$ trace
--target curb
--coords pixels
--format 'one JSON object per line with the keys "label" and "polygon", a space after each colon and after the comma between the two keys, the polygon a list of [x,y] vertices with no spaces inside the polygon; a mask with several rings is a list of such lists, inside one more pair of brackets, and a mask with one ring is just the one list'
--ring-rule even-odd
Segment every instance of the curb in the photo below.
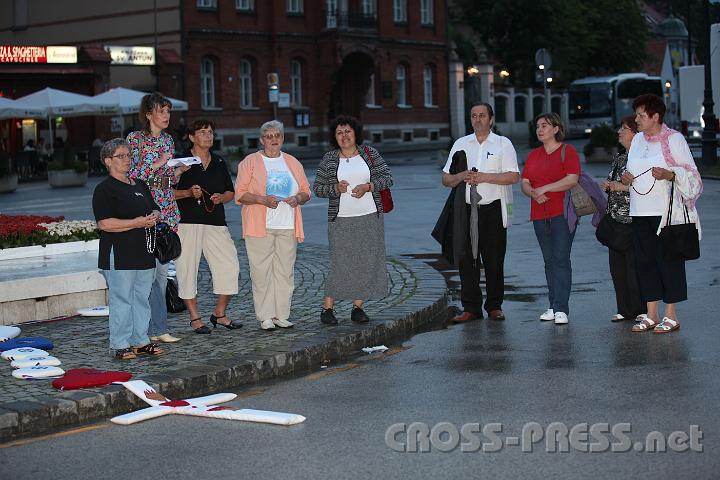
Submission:
{"label": "curb", "polygon": [[[294,374],[311,373],[329,362],[336,363],[358,355],[361,347],[391,343],[406,339],[445,319],[448,298],[444,277],[424,262],[404,257],[400,262],[410,264],[413,272],[422,288],[404,302],[396,307],[399,318],[361,328],[351,325],[341,325],[328,329],[323,342],[296,342],[286,347],[264,350],[251,354],[239,354],[224,360],[215,359],[210,363],[199,362],[190,367],[151,375],[140,375],[133,378],[144,380],[169,398],[182,398],[199,396],[249,385]],[[72,427],[129,412],[147,405],[120,385],[109,385],[100,393],[84,390],[61,392],[58,396],[16,401],[0,404],[0,443]]]}

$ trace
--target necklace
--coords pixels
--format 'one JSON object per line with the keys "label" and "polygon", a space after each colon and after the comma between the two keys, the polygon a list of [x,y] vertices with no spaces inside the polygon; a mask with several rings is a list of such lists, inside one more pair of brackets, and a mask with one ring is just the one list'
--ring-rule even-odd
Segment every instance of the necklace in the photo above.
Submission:
{"label": "necklace", "polygon": [[358,152],[359,154],[357,147],[356,147],[353,152],[349,156],[343,157],[342,152],[342,150],[341,149],[340,156],[341,158],[345,158],[347,164],[348,163],[349,163],[351,157],[355,156]]}
{"label": "necklace", "polygon": [[[646,195],[650,193],[654,187],[657,180],[657,179],[653,177],[653,183],[648,191],[643,193],[638,191],[635,187],[635,186],[631,184],[632,189],[639,195],[643,195],[642,196]],[[652,170],[652,166],[646,170],[638,175],[633,178],[636,179]]]}

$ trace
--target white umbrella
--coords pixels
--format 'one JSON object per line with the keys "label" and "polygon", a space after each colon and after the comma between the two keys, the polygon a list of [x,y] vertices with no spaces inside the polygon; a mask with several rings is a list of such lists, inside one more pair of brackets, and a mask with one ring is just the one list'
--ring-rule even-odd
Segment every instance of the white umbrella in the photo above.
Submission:
{"label": "white umbrella", "polygon": [[[118,106],[114,113],[124,115],[138,114],[141,100],[147,93],[121,87],[116,87],[97,95],[91,98],[97,101],[114,104]],[[172,98],[166,97],[171,103],[173,111],[188,111],[188,103],[184,101]]]}
{"label": "white umbrella", "polygon": [[0,97],[0,119],[17,118],[43,118],[47,115],[44,109],[36,107],[26,106],[14,100]]}
{"label": "white umbrella", "polygon": [[48,118],[51,139],[53,138],[52,117],[61,116],[67,117],[105,114],[112,113],[116,107],[115,104],[99,102],[92,97],[71,92],[50,88],[46,88],[20,98],[16,101],[26,106],[43,108]]}

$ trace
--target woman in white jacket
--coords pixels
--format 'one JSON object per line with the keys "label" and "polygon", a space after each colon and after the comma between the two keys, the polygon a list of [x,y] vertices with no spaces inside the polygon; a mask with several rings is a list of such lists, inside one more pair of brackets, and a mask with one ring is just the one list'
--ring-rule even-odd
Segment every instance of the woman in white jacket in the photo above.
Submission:
{"label": "woman in white jacket", "polygon": [[[695,203],[702,192],[702,182],[684,135],[667,127],[663,122],[666,107],[661,98],[650,94],[636,98],[633,105],[640,134],[634,137],[628,155],[627,170],[621,179],[623,183],[630,186],[630,214],[632,221],[638,279],[642,299],[647,302],[647,314],[640,323],[633,326],[632,332],[643,332],[651,330],[655,333],[668,333],[678,329],[680,325],[677,318],[676,303],[687,299],[687,287],[684,261],[667,261],[663,259],[658,235],[667,222],[671,190],[674,194],[670,224],[685,223],[685,206],[688,213],[690,222],[694,223],[700,237],[701,229]],[[660,300],[665,304],[664,316],[660,322],[659,309]]]}

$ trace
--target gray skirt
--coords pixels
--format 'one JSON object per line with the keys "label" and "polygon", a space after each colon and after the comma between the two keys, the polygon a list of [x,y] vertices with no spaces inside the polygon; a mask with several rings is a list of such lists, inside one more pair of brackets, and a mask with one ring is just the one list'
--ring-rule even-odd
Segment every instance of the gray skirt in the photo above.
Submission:
{"label": "gray skirt", "polygon": [[355,217],[337,217],[335,221],[328,223],[328,234],[330,257],[330,271],[325,282],[325,296],[337,299],[362,300],[385,297],[388,292],[388,283],[386,267],[383,214],[372,213],[367,215]]}

